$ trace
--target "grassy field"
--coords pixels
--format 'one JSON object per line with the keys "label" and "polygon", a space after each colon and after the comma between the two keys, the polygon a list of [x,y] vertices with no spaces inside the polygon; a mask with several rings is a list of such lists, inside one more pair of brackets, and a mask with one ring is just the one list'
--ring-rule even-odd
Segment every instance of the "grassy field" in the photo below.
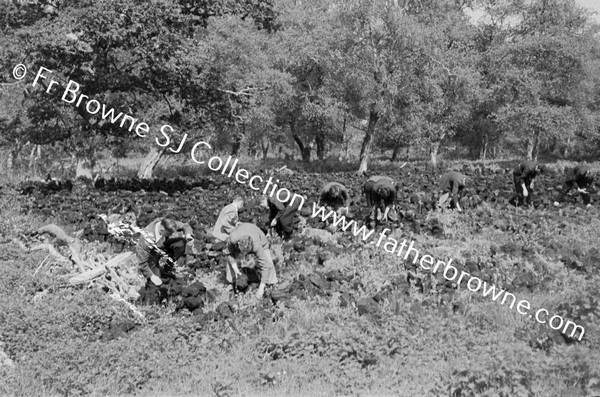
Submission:
{"label": "grassy field", "polygon": [[[25,253],[10,240],[48,220],[21,214],[18,197],[5,189],[1,198],[0,297],[0,347],[15,364],[0,366],[0,395],[14,396],[79,395],[345,396],[600,396],[600,310],[597,305],[600,280],[597,263],[581,271],[568,269],[557,253],[577,250],[585,254],[598,245],[600,234],[598,211],[572,206],[562,210],[529,210],[485,204],[464,214],[429,213],[428,217],[440,219],[446,229],[444,238],[397,229],[391,237],[414,239],[421,252],[458,262],[475,261],[493,276],[496,284],[507,288],[525,274],[535,279],[535,288],[518,292],[519,299],[527,299],[535,306],[557,311],[567,303],[567,317],[583,321],[587,329],[582,342],[566,343],[556,333],[485,297],[461,288],[450,295],[442,295],[435,283],[423,291],[398,281],[406,278],[405,262],[357,239],[339,239],[343,253],[321,265],[310,263],[281,269],[281,288],[291,284],[300,273],[339,271],[354,278],[349,285],[357,301],[379,295],[385,298],[364,315],[353,305],[339,304],[345,300],[338,292],[274,306],[249,294],[231,298],[217,271],[197,273],[197,277],[220,294],[204,311],[212,311],[226,301],[236,314],[230,321],[207,322],[186,312],[175,312],[174,306],[141,308],[148,321],[141,323],[126,306],[95,289],[65,287],[64,276],[71,272],[65,265],[44,261],[46,252]],[[136,324],[136,328],[118,339],[106,338],[109,325],[128,321]],[[512,245],[532,247],[527,255],[500,249]],[[577,318],[582,310],[589,314]]]}

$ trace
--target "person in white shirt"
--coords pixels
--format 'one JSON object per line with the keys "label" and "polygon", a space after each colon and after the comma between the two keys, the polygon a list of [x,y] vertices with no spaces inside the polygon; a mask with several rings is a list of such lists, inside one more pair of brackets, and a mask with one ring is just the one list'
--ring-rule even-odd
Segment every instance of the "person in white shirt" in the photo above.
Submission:
{"label": "person in white shirt", "polygon": [[226,241],[231,231],[239,222],[239,211],[244,207],[244,199],[240,196],[236,196],[231,204],[224,207],[220,212],[212,233],[213,237],[220,241]]}
{"label": "person in white shirt", "polygon": [[[236,196],[231,204],[224,207],[220,212],[212,233],[213,237],[219,242],[224,242],[228,239],[231,232],[236,226],[240,224],[239,219],[239,211],[244,207],[244,199],[240,196]],[[232,273],[233,270],[229,262],[226,267],[226,278],[230,283],[233,278]],[[229,253],[227,245],[223,246],[223,254],[228,255]]]}

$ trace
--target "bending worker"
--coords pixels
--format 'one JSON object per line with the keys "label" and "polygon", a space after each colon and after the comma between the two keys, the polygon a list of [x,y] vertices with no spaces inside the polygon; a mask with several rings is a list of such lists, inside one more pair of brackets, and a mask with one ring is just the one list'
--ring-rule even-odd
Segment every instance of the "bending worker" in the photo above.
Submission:
{"label": "bending worker", "polygon": [[277,234],[286,240],[290,238],[294,228],[294,217],[302,203],[301,200],[292,200],[292,202],[282,202],[275,196],[263,196],[261,206],[268,208],[270,212],[269,219],[269,226],[274,229]]}
{"label": "bending worker", "polygon": [[336,182],[329,182],[321,188],[320,198],[318,204],[319,206],[323,206],[330,207],[339,214],[348,213],[349,201],[349,195],[347,190],[345,186],[340,183]]}
{"label": "bending worker", "polygon": [[540,171],[540,167],[535,162],[529,161],[523,161],[513,170],[513,177],[516,194],[510,201],[512,203],[518,206],[525,204],[530,205],[532,200],[532,196],[534,185],[534,180]]}
{"label": "bending worker", "polygon": [[[180,267],[185,265],[186,244],[193,242],[192,229],[189,224],[174,220],[170,217],[156,218],[147,226],[142,231],[136,247],[139,270],[147,280],[146,288],[151,291],[157,291],[157,287],[163,284],[162,278],[173,278],[171,274],[175,260]],[[165,255],[168,256],[168,264],[161,268],[160,265],[160,258]]]}
{"label": "bending worker", "polygon": [[[269,247],[269,243],[265,235],[256,225],[249,223],[241,223],[232,230],[228,240],[230,274],[233,273],[236,278],[242,275],[236,260],[249,254],[255,254],[257,261],[256,268],[260,278],[260,283],[256,295],[259,299],[263,297],[265,286],[275,284],[278,282],[272,256]],[[236,281],[231,277],[226,280],[232,283]]]}
{"label": "bending worker", "polygon": [[448,172],[442,175],[439,187],[442,194],[437,205],[442,209],[450,198],[450,208],[462,211],[460,204],[466,184],[466,176],[458,172],[452,171],[453,172]]}
{"label": "bending worker", "polygon": [[388,219],[394,222],[398,219],[394,207],[397,196],[398,187],[392,178],[385,176],[373,176],[368,179],[363,186],[363,191],[366,197],[367,206],[371,208],[369,219],[384,222],[388,220]]}
{"label": "bending worker", "polygon": [[[598,172],[589,166],[584,164],[580,164],[572,169],[568,170],[565,185],[561,191],[559,196],[562,201],[566,195],[571,189],[575,188],[582,198],[583,202],[587,207],[591,207],[591,195],[588,189],[593,188],[595,175]],[[556,206],[561,205],[556,200],[554,204]]]}

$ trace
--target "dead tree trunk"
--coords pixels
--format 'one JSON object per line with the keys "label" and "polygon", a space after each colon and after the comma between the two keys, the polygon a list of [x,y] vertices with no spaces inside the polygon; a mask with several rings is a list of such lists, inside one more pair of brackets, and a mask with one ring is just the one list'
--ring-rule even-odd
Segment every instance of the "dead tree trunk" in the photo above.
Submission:
{"label": "dead tree trunk", "polygon": [[144,159],[138,171],[137,177],[141,179],[149,179],[153,178],[153,172],[163,153],[163,149],[158,150],[157,148],[153,147],[151,149]]}

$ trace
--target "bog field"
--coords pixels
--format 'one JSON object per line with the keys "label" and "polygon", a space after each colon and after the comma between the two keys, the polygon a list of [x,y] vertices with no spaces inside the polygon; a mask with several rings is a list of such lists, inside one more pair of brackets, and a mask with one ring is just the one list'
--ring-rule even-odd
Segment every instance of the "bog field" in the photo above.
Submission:
{"label": "bog field", "polygon": [[[554,195],[564,176],[560,165],[552,165],[537,180],[534,208],[515,208],[508,203],[512,193],[512,169],[504,164],[463,163],[449,166],[471,176],[462,212],[432,210],[439,173],[417,164],[372,171],[393,176],[402,185],[398,199],[399,225],[389,236],[413,240],[418,249],[445,260],[452,258],[455,267],[585,327],[581,341],[520,315],[517,311],[415,266],[347,232],[334,230],[311,216],[309,204],[299,214],[295,236],[289,241],[272,241],[282,259],[277,265],[280,283],[268,290],[260,301],[251,292],[234,296],[224,281],[223,258],[211,251],[207,230],[214,224],[219,210],[240,193],[249,201],[239,218],[262,225],[267,214],[258,205],[259,195],[226,176],[208,173],[202,176],[145,180],[128,178],[98,179],[95,188],[80,188],[66,182],[6,184],[1,189],[0,306],[0,395],[15,396],[69,395],[350,396],[600,396],[599,248],[600,226],[597,207],[585,208],[573,196],[558,209],[552,205]],[[167,305],[148,305],[116,299],[106,290],[91,282],[74,286],[66,281],[78,270],[64,244],[38,228],[54,223],[102,258],[111,258],[133,248],[114,239],[98,215],[117,213],[125,208],[136,210],[139,226],[167,212],[191,224],[196,238],[193,257],[178,288],[172,288]],[[365,178],[352,173],[277,172],[276,168],[256,168],[255,173],[278,178],[282,185],[315,203],[320,187],[327,181],[340,181],[350,189],[352,211],[360,224],[368,212],[360,190]],[[48,249],[32,250],[38,244],[49,244],[68,260],[55,260]]]}

